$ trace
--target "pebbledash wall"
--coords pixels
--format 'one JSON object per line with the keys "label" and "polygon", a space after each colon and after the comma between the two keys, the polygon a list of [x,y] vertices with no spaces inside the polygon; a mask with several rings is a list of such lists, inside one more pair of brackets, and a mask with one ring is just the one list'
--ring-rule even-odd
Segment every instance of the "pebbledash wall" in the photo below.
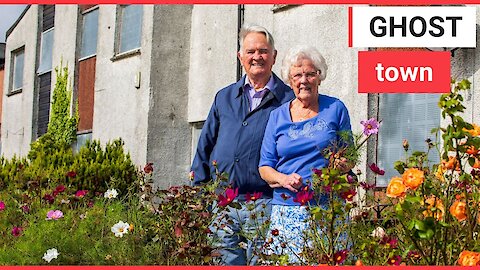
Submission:
{"label": "pebbledash wall", "polygon": [[[361,131],[360,120],[382,115],[384,122],[390,121],[381,104],[390,107],[400,105],[388,104],[384,95],[357,94],[357,52],[368,48],[348,48],[347,5],[144,5],[143,10],[140,52],[124,57],[115,57],[115,41],[118,25],[118,5],[99,5],[98,30],[94,95],[92,139],[100,139],[102,143],[121,137],[136,164],[140,167],[147,162],[154,162],[154,179],[160,188],[186,183],[191,160],[200,131],[216,92],[223,87],[235,81],[237,76],[237,31],[239,22],[250,22],[265,26],[274,35],[278,54],[274,72],[280,75],[281,61],[289,47],[299,44],[313,45],[319,49],[325,57],[329,68],[327,78],[320,86],[321,92],[341,99],[349,109],[354,131]],[[29,149],[29,144],[36,139],[36,101],[38,97],[35,74],[39,59],[39,17],[41,6],[31,5],[10,30],[6,42],[6,53],[2,125],[1,130],[2,154],[7,157],[15,155],[25,156]],[[81,8],[76,5],[55,5],[55,29],[52,62],[53,67],[58,66],[62,60],[69,67],[75,95],[81,90],[75,82],[78,77],[78,53],[81,42]],[[480,122],[479,109],[474,109],[480,100],[479,90],[480,84],[478,49],[457,49],[452,60],[452,73],[454,77],[470,79],[473,83],[473,89],[467,98],[465,120]],[[25,50],[24,69],[24,80],[22,92],[9,95],[12,58],[13,52],[24,45]],[[381,143],[371,142],[361,167],[365,168],[366,163],[377,162],[379,145],[387,145],[388,136],[384,135]],[[417,106],[423,102],[412,95],[413,104]],[[440,113],[426,109],[419,114]],[[52,72],[52,90],[55,83],[55,76]]]}

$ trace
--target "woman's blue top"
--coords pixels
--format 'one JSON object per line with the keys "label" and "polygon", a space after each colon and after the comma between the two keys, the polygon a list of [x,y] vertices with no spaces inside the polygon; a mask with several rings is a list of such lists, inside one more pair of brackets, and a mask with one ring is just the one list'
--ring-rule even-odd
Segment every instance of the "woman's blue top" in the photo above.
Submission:
{"label": "woman's blue top", "polygon": [[[319,111],[317,116],[300,122],[292,122],[290,114],[290,105],[292,101],[286,103],[271,112],[266,128],[262,144],[259,166],[269,166],[284,174],[298,173],[302,178],[305,185],[311,178],[313,168],[325,168],[328,164],[328,160],[323,156],[322,151],[327,147],[333,143],[340,142],[339,131],[351,131],[350,117],[347,109],[343,102],[336,98],[320,94],[318,98],[319,104]],[[300,205],[293,201],[297,193],[292,192],[285,188],[275,188],[272,203],[282,205]]]}

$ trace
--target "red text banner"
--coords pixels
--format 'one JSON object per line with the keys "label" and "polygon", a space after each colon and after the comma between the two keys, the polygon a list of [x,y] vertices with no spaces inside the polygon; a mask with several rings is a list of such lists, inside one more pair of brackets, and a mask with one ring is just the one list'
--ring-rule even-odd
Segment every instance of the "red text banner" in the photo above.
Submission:
{"label": "red text banner", "polygon": [[450,89],[450,52],[412,51],[362,51],[358,53],[358,93],[447,93]]}

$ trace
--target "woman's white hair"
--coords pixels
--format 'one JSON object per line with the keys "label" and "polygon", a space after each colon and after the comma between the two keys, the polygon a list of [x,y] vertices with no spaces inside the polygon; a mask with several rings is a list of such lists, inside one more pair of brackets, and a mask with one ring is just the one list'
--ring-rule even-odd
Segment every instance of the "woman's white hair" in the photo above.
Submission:
{"label": "woman's white hair", "polygon": [[311,46],[300,45],[289,49],[282,62],[281,74],[283,79],[285,83],[289,84],[290,70],[292,66],[299,65],[302,60],[306,59],[311,60],[315,67],[320,73],[320,81],[325,80],[327,73],[328,67],[324,58],[319,51],[315,48]]}

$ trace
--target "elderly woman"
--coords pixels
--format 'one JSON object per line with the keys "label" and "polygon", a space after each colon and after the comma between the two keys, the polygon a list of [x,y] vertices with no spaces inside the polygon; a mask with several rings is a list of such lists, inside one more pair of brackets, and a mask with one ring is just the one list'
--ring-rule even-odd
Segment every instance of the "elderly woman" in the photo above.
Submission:
{"label": "elderly woman", "polygon": [[[299,202],[295,199],[298,192],[311,184],[312,169],[325,168],[328,164],[328,160],[323,156],[322,151],[336,141],[340,141],[339,132],[351,130],[350,119],[347,108],[339,99],[318,93],[318,87],[327,76],[327,66],[323,57],[314,47],[299,46],[289,50],[282,63],[282,79],[293,88],[296,98],[274,110],[270,115],[263,141],[259,166],[260,176],[274,189],[269,237],[267,237],[266,254],[288,254],[290,262],[300,262],[302,249],[309,242],[305,241],[303,232],[308,226],[307,220],[310,216],[305,206],[301,206]],[[347,173],[351,168],[346,162],[335,165],[341,170]],[[325,204],[328,197],[323,196],[318,203]]]}

